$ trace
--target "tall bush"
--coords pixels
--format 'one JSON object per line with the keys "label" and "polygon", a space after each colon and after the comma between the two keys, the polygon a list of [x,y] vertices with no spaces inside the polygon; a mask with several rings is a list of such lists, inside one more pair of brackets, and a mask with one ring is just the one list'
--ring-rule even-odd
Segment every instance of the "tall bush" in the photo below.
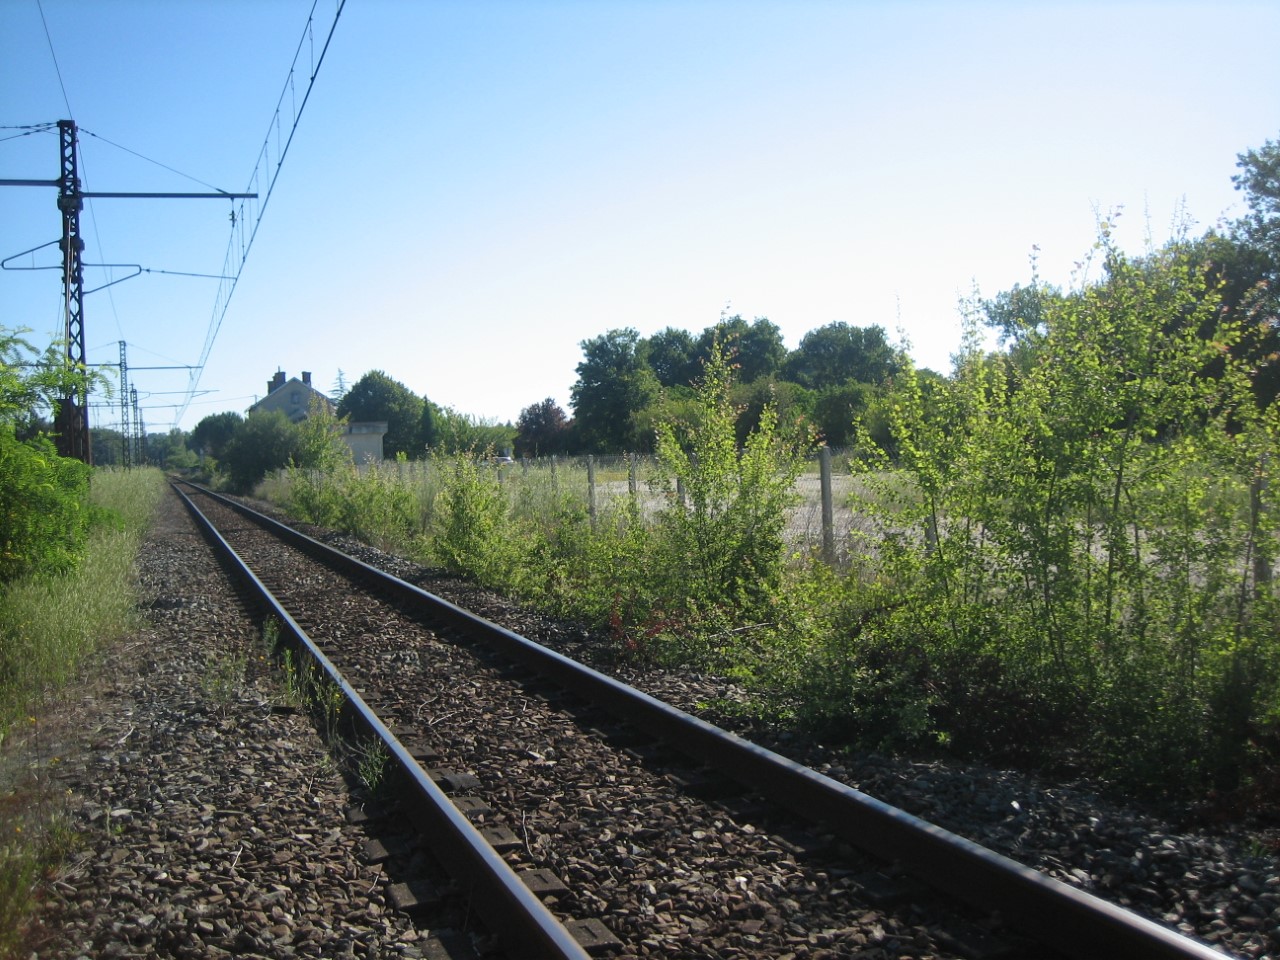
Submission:
{"label": "tall bush", "polygon": [[83,550],[89,524],[88,496],[90,468],[81,462],[59,456],[48,438],[38,438],[25,442],[16,440],[11,427],[0,425],[0,584],[33,573],[64,571],[74,566]]}
{"label": "tall bush", "polygon": [[[1272,592],[1264,573],[1274,559],[1277,522],[1257,484],[1276,439],[1276,411],[1259,409],[1250,396],[1250,371],[1231,357],[1240,331],[1219,316],[1218,299],[1186,244],[1176,243],[1137,261],[1116,250],[1104,224],[1099,243],[1105,274],[1101,281],[1043,304],[1044,332],[1031,357],[1015,366],[981,352],[973,326],[955,371],[926,417],[918,380],[909,368],[896,386],[892,417],[900,473],[890,489],[881,462],[862,464],[878,494],[864,503],[881,521],[872,565],[885,588],[866,648],[894,648],[933,695],[932,732],[994,745],[1077,731],[1139,779],[1160,777],[1170,762],[1200,770],[1209,779],[1229,778],[1215,758],[1240,751],[1250,728],[1276,700],[1276,639]],[[1134,757],[1146,757],[1148,770],[1136,770]]]}
{"label": "tall bush", "polygon": [[656,483],[665,496],[665,506],[656,518],[654,567],[660,599],[670,611],[686,615],[718,608],[731,609],[733,618],[757,616],[766,608],[779,587],[787,556],[783,536],[789,507],[795,500],[793,485],[802,468],[810,437],[802,432],[790,436],[779,426],[775,405],[766,403],[742,448],[738,448],[736,426],[739,412],[732,402],[733,368],[724,350],[717,343],[697,387],[690,420],[659,422],[656,432]]}

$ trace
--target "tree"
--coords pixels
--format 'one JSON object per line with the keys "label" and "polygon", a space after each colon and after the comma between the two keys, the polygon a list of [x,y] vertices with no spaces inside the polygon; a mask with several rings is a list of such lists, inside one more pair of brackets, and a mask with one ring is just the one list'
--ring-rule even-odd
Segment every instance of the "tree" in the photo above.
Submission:
{"label": "tree", "polygon": [[1263,404],[1270,404],[1280,393],[1280,143],[1280,139],[1240,155],[1238,165],[1242,172],[1232,178],[1236,188],[1244,192],[1250,214],[1234,223],[1227,238],[1218,240],[1214,247],[1215,261],[1222,269],[1224,309],[1245,326],[1249,353],[1256,364],[1255,395]]}
{"label": "tree", "polygon": [[119,430],[99,426],[94,428],[91,434],[92,460],[95,467],[113,466],[121,464],[123,459],[123,447],[128,441]]}
{"label": "tree", "polygon": [[731,398],[738,412],[736,434],[739,445],[744,447],[750,435],[759,429],[765,410],[770,407],[777,423],[787,433],[809,423],[813,398],[811,393],[793,383],[772,378],[761,378],[749,383],[736,384],[731,393]]}
{"label": "tree", "polygon": [[876,388],[870,384],[848,381],[842,385],[829,387],[819,392],[814,404],[813,417],[814,423],[827,445],[833,448],[849,447],[855,439],[855,423],[862,420],[876,393]]}
{"label": "tree", "polygon": [[852,381],[871,384],[880,384],[897,369],[896,354],[883,328],[878,325],[861,328],[842,322],[835,322],[806,333],[799,346],[786,360],[785,373],[788,379],[812,390],[826,390]]}
{"label": "tree", "polygon": [[584,359],[577,367],[578,379],[571,389],[571,401],[577,426],[587,447],[597,452],[633,450],[643,445],[637,429],[637,415],[658,397],[658,385],[652,372],[638,353],[639,333],[633,328],[611,330],[580,345],[584,352]]}
{"label": "tree", "polygon": [[523,409],[517,421],[515,442],[517,450],[521,456],[535,457],[567,452],[569,437],[569,421],[565,413],[553,399],[549,397]]}
{"label": "tree", "polygon": [[424,401],[401,383],[378,369],[367,373],[357,381],[343,397],[338,406],[337,415],[352,422],[387,422],[387,432],[384,438],[384,452],[390,458],[402,453],[411,457],[421,454],[424,448],[420,435]]}
{"label": "tree", "polygon": [[701,365],[698,360],[697,347],[692,336],[688,331],[672,327],[668,327],[641,342],[641,354],[653,372],[659,384],[664,387],[689,387],[701,374]]}
{"label": "tree", "polygon": [[1253,243],[1268,249],[1275,255],[1280,255],[1280,140],[1266,142],[1263,147],[1239,155],[1237,166],[1243,171],[1232,178],[1236,188],[1244,192],[1250,211],[1249,215],[1237,223],[1237,229],[1246,234]]}
{"label": "tree", "polygon": [[427,398],[423,396],[423,406],[419,426],[418,440],[424,450],[429,451],[441,445],[443,441],[441,426],[443,413],[439,407]]}
{"label": "tree", "polygon": [[224,450],[237,429],[244,421],[243,416],[233,410],[206,416],[197,423],[187,438],[188,447],[202,456],[209,456],[221,461]]}
{"label": "tree", "polygon": [[18,429],[38,423],[59,397],[80,394],[101,378],[67,367],[60,344],[50,345],[35,364],[27,359],[36,351],[20,334],[0,326],[0,584],[31,573],[61,571],[75,564],[84,546],[91,514],[87,507],[90,468],[79,461],[59,456],[48,436],[41,433],[19,440]]}
{"label": "tree", "polygon": [[188,448],[187,435],[177,427],[165,433],[148,434],[144,439],[145,452],[144,456],[147,463],[164,469],[185,469],[194,466],[197,461],[195,454]]}
{"label": "tree", "polygon": [[700,336],[697,345],[697,357],[703,365],[714,356],[715,344],[720,344],[728,353],[736,369],[735,379],[742,384],[775,375],[781,371],[787,352],[778,326],[762,316],[749,324],[739,315],[734,315],[706,328]]}
{"label": "tree", "polygon": [[658,605],[667,612],[701,618],[719,609],[737,608],[750,618],[763,615],[782,578],[786,555],[784,537],[788,508],[795,500],[793,484],[802,468],[810,437],[779,427],[774,407],[766,404],[755,427],[742,443],[737,435],[738,407],[732,402],[733,368],[719,344],[713,341],[703,377],[697,386],[692,421],[660,421],[656,433],[657,477],[668,506],[658,516],[658,551],[653,563],[666,574],[654,579],[674,586],[674,596],[659,598]]}
{"label": "tree", "polygon": [[504,454],[511,449],[517,430],[510,424],[462,413],[452,408],[443,408],[436,419],[440,438],[437,446],[446,453],[481,453],[488,452]]}
{"label": "tree", "polygon": [[246,494],[271,471],[283,468],[295,461],[299,446],[299,436],[297,428],[282,411],[252,412],[238,427],[225,449],[222,464],[234,491]]}

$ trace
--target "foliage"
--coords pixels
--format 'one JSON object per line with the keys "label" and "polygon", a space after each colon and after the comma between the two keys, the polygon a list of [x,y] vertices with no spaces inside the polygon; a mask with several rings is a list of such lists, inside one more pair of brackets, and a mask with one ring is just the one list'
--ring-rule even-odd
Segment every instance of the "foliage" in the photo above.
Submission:
{"label": "foliage", "polygon": [[221,460],[227,447],[239,426],[243,423],[243,416],[235,412],[223,412],[204,417],[196,425],[187,437],[186,443],[189,448],[202,456],[206,456]]}
{"label": "foliage", "polygon": [[424,397],[422,415],[419,424],[419,440],[425,453],[436,450],[442,442],[441,423],[443,412],[436,404]]}
{"label": "foliage", "polygon": [[438,441],[435,450],[442,453],[461,453],[484,450],[507,454],[511,451],[517,431],[515,427],[505,423],[462,413],[452,408],[447,408],[438,411],[437,418]]}
{"label": "foliage", "polygon": [[342,396],[336,415],[352,422],[387,422],[387,432],[384,438],[384,453],[388,458],[402,453],[414,458],[421,455],[425,447],[421,435],[424,401],[403,384],[378,369],[366,373]]}
{"label": "foliage", "polygon": [[580,343],[585,357],[577,366],[578,379],[570,390],[576,424],[586,448],[597,452],[634,450],[648,447],[648,441],[636,430],[637,416],[658,397],[657,381],[638,351],[639,335],[634,328],[611,330],[595,338]]}
{"label": "foliage", "polygon": [[142,456],[145,462],[165,470],[192,469],[198,465],[200,458],[187,446],[187,436],[179,429],[175,428],[165,433],[152,433],[144,436]]}
{"label": "foliage", "polygon": [[324,473],[352,463],[351,449],[342,438],[347,425],[346,419],[336,415],[330,406],[317,396],[312,396],[308,416],[294,426],[295,440],[291,466]]}
{"label": "foliage", "polygon": [[569,441],[569,422],[565,413],[553,399],[549,397],[538,403],[522,409],[516,425],[515,449],[522,457],[535,457],[567,453]]}
{"label": "foliage", "polygon": [[[0,328],[0,584],[27,574],[61,572],[74,566],[83,550],[89,522],[89,468],[78,461],[59,456],[47,435],[29,429],[59,398],[82,392],[98,379],[69,369],[56,344],[47,348],[40,360],[30,363],[25,359],[36,351],[18,332]],[[18,429],[22,428],[28,439],[19,439]]]}
{"label": "foliage", "polygon": [[760,317],[749,324],[739,315],[727,317],[722,316],[718,322],[704,330],[697,340],[696,356],[701,365],[711,362],[719,351],[724,351],[731,355],[736,368],[735,379],[743,384],[778,375],[787,356],[779,327],[766,318]]}
{"label": "foliage", "polygon": [[90,389],[107,387],[108,382],[101,373],[69,365],[65,357],[65,343],[52,343],[40,353],[22,336],[28,331],[0,326],[0,422],[19,428],[35,422],[42,422],[45,416],[51,413],[63,397],[86,395]]}
{"label": "foliage", "polygon": [[759,430],[762,417],[767,409],[772,409],[775,424],[786,424],[790,433],[804,432],[811,421],[813,395],[795,384],[770,378],[761,378],[749,383],[733,383],[730,392],[731,404],[736,414],[735,436],[738,447],[744,447],[751,434]]}
{"label": "foliage", "polygon": [[246,494],[271,471],[282,469],[297,460],[299,437],[297,430],[282,411],[258,411],[250,414],[237,429],[225,448],[221,466],[227,476],[232,490]]}
{"label": "foliage", "polygon": [[465,574],[484,586],[520,590],[524,568],[520,565],[523,551],[521,532],[513,518],[511,501],[502,485],[499,472],[486,462],[483,456],[472,453],[460,453],[448,458],[441,456],[432,459],[432,463],[443,476],[443,487],[437,495],[428,547],[428,559],[449,569]]}
{"label": "foliage", "polygon": [[1020,370],[983,354],[972,318],[954,378],[937,391],[929,412],[921,382],[909,367],[895,385],[891,411],[899,465],[910,483],[885,483],[884,458],[862,461],[876,493],[861,504],[881,521],[864,558],[873,576],[862,640],[848,657],[844,685],[852,693],[874,676],[894,690],[891,701],[913,688],[926,693],[897,734],[939,738],[975,749],[1013,748],[1077,733],[1135,780],[1156,779],[1173,762],[1208,782],[1220,782],[1225,770],[1218,758],[1241,753],[1251,725],[1277,704],[1275,623],[1268,584],[1254,580],[1252,556],[1272,558],[1276,519],[1249,506],[1251,484],[1270,456],[1276,433],[1275,414],[1252,403],[1248,368],[1230,359],[1240,328],[1222,319],[1193,245],[1178,242],[1135,262],[1118,252],[1104,223],[1099,242],[1105,278],[1071,296],[1042,298],[1038,341]]}
{"label": "foliage", "polygon": [[783,372],[788,379],[808,389],[823,391],[843,386],[851,381],[864,384],[880,384],[897,370],[897,353],[889,342],[885,331],[879,324],[860,329],[843,322],[834,322],[809,332],[802,339],[798,348],[787,356]]}
{"label": "foliage", "polygon": [[648,364],[661,387],[689,387],[700,374],[701,368],[694,339],[689,332],[678,328],[668,327],[639,343],[643,360]]}
{"label": "foliage", "polygon": [[74,567],[84,547],[90,516],[87,504],[90,468],[79,461],[58,456],[47,437],[24,443],[15,439],[11,426],[0,424],[0,584],[31,573],[56,573]]}
{"label": "foliage", "polygon": [[91,438],[92,461],[95,466],[117,466],[123,463],[124,455],[124,446],[131,441],[118,430],[97,426],[91,432]]}
{"label": "foliage", "polygon": [[287,501],[288,509],[298,518],[350,534],[383,549],[405,549],[411,546],[422,525],[417,497],[399,469],[404,463],[403,459],[392,464],[370,465],[358,469],[348,456],[314,468],[290,468]]}
{"label": "foliage", "polygon": [[661,599],[671,612],[685,615],[720,607],[734,608],[749,618],[761,612],[778,588],[785,559],[783,535],[787,506],[793,501],[792,484],[802,468],[806,437],[789,436],[779,430],[775,408],[770,404],[761,411],[758,424],[739,453],[735,428],[738,412],[731,402],[732,372],[726,353],[715,347],[697,389],[697,420],[660,423],[657,432],[658,483],[666,498],[666,506],[657,519],[654,563],[670,595]]}

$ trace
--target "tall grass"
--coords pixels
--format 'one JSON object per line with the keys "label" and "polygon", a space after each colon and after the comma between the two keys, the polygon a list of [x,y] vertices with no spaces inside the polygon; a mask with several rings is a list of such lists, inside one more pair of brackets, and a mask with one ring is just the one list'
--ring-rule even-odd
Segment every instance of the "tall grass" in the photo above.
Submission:
{"label": "tall grass", "polygon": [[[93,520],[83,555],[71,571],[28,577],[0,586],[0,745],[20,726],[29,729],[29,742],[38,735],[42,700],[74,678],[85,657],[101,645],[126,633],[137,625],[134,563],[139,544],[164,487],[163,475],[156,469],[130,471],[98,470],[92,476],[89,497]],[[59,806],[55,806],[38,781],[29,791],[7,803],[0,827],[0,957],[14,955],[20,944],[23,919],[29,914],[34,889],[42,873],[56,865],[76,841]]]}
{"label": "tall grass", "polygon": [[28,706],[45,691],[63,684],[72,677],[83,658],[100,644],[122,635],[136,624],[133,564],[141,537],[163,489],[163,478],[158,470],[119,471],[101,470],[94,473],[89,495],[95,517],[83,556],[73,569],[62,575],[41,575],[21,579],[0,587],[0,742],[15,719],[29,713]]}

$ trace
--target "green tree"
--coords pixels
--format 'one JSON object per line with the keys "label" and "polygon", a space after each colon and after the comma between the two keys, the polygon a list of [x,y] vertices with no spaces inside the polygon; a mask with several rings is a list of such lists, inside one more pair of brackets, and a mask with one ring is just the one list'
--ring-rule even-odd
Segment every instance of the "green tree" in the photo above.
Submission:
{"label": "green tree", "polygon": [[830,386],[818,392],[813,402],[813,423],[826,444],[833,448],[844,448],[852,445],[856,436],[855,424],[864,418],[877,393],[877,388],[867,383],[849,381],[841,385]]}
{"label": "green tree", "polygon": [[0,327],[0,583],[33,573],[61,571],[75,564],[83,548],[89,523],[87,502],[90,468],[76,460],[59,456],[49,438],[41,433],[19,440],[18,430],[39,423],[60,397],[83,393],[102,378],[67,367],[60,344],[52,344],[40,355],[19,332]]}
{"label": "green tree", "polygon": [[299,430],[282,411],[252,412],[238,427],[225,449],[221,466],[227,476],[232,489],[240,493],[249,493],[271,471],[284,468],[297,461],[300,441]]}
{"label": "green tree", "polygon": [[657,474],[668,501],[659,518],[659,563],[665,571],[661,581],[675,587],[679,595],[662,599],[659,607],[691,617],[717,609],[734,610],[733,616],[755,617],[766,607],[780,583],[786,557],[783,538],[787,508],[794,500],[793,484],[802,467],[809,437],[779,429],[775,409],[766,405],[740,453],[736,429],[738,411],[732,401],[733,369],[726,352],[713,342],[704,375],[698,386],[694,422],[660,422],[657,431]]}
{"label": "green tree", "polygon": [[144,439],[146,463],[164,469],[185,469],[194,466],[198,461],[196,455],[189,449],[186,434],[178,428],[174,428],[167,432],[148,434]]}
{"label": "green tree", "polygon": [[201,456],[210,456],[217,460],[221,460],[226,447],[237,429],[244,421],[244,417],[237,412],[227,411],[206,416],[199,421],[188,436],[187,446]]}
{"label": "green tree", "polygon": [[387,432],[384,438],[384,452],[389,458],[402,454],[411,457],[419,457],[424,451],[421,435],[424,401],[403,384],[378,369],[367,373],[354,383],[338,405],[337,416],[352,422],[387,422]]}
{"label": "green tree", "polygon": [[1239,156],[1238,166],[1241,172],[1233,178],[1235,186],[1244,193],[1249,213],[1232,224],[1224,236],[1208,238],[1212,258],[1221,271],[1223,308],[1243,325],[1246,334],[1240,352],[1249,358],[1255,368],[1255,394],[1262,404],[1271,404],[1280,394],[1280,140],[1267,142],[1260,149],[1247,151]]}
{"label": "green tree", "polygon": [[639,436],[637,416],[657,399],[659,388],[652,372],[638,352],[639,332],[632,328],[612,330],[580,344],[585,357],[577,366],[578,379],[570,390],[576,426],[586,447],[596,452],[634,450],[649,446],[646,438]]}
{"label": "green tree", "polygon": [[743,448],[752,433],[759,430],[766,409],[770,409],[779,429],[787,433],[802,431],[810,424],[814,395],[795,384],[770,377],[733,385],[731,398],[738,415],[735,429],[738,445]]}
{"label": "green tree", "polygon": [[452,408],[445,408],[438,414],[437,421],[440,440],[437,449],[445,453],[466,453],[481,454],[486,452],[508,455],[513,446],[517,429],[510,424],[462,413]]}
{"label": "green tree", "polygon": [[1231,358],[1240,327],[1223,315],[1196,245],[1178,240],[1137,261],[1120,253],[1103,223],[1098,248],[1105,275],[1074,295],[1046,300],[1042,336],[1028,364],[1015,370],[983,351],[973,318],[954,374],[927,406],[923,385],[908,368],[895,384],[891,412],[901,474],[870,470],[863,479],[880,493],[864,506],[887,509],[874,560],[893,606],[875,635],[915,662],[927,658],[928,688],[949,706],[931,706],[935,729],[971,746],[1003,747],[1077,730],[1132,780],[1164,777],[1171,768],[1220,787],[1225,767],[1238,766],[1251,728],[1277,707],[1274,593],[1255,571],[1274,562],[1277,517],[1250,507],[1250,490],[1272,457],[1280,411],[1260,411],[1251,398],[1248,366]]}
{"label": "green tree", "polygon": [[897,370],[897,352],[890,343],[883,328],[877,325],[864,328],[855,327],[843,322],[835,322],[811,331],[805,335],[797,349],[786,358],[784,373],[788,379],[809,389],[820,391],[842,386],[851,381],[870,384],[880,384]]}
{"label": "green tree", "polygon": [[292,466],[328,473],[353,462],[351,449],[343,439],[347,421],[336,416],[331,407],[318,398],[313,397],[307,417],[295,425],[296,444],[292,455]]}
{"label": "green tree", "polygon": [[126,440],[119,430],[99,426],[94,428],[91,434],[92,457],[93,463],[97,467],[118,465],[122,463],[123,457],[123,448]]}
{"label": "green tree", "polygon": [[423,450],[429,452],[440,446],[443,440],[441,429],[443,413],[435,403],[424,397],[419,425],[418,439]]}
{"label": "green tree", "polygon": [[701,365],[698,359],[697,345],[689,331],[672,327],[668,327],[641,342],[641,355],[653,372],[659,384],[664,387],[689,387],[701,374]]}
{"label": "green tree", "polygon": [[517,421],[516,428],[515,447],[521,456],[535,457],[567,453],[569,441],[569,422],[565,413],[553,399],[549,397],[523,409]]}
{"label": "green tree", "polygon": [[763,316],[748,324],[739,314],[727,318],[722,317],[720,321],[704,330],[697,341],[697,357],[703,363],[709,362],[717,349],[717,345],[726,350],[737,370],[735,379],[744,384],[779,374],[787,355],[779,327]]}

